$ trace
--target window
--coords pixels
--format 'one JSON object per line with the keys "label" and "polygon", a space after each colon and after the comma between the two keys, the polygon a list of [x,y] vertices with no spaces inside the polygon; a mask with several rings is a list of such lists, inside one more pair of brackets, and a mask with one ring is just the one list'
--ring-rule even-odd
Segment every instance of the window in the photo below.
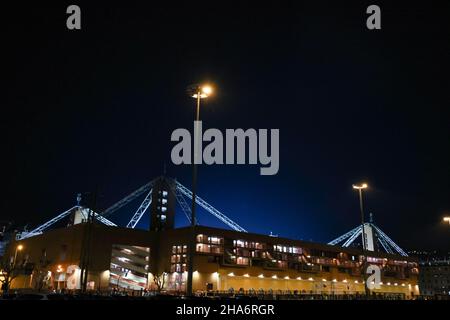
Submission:
{"label": "window", "polygon": [[212,245],[208,244],[198,243],[196,246],[196,251],[202,253],[213,253],[218,254],[222,253],[222,249],[220,246],[216,245]]}
{"label": "window", "polygon": [[296,247],[291,247],[290,249],[290,253],[297,254],[302,254],[303,252],[302,248]]}
{"label": "window", "polygon": [[236,262],[236,264],[241,265],[248,265],[249,263],[249,259],[245,257],[237,257]]}
{"label": "window", "polygon": [[234,240],[233,243],[234,246],[237,247],[248,247],[248,242],[241,240]]}
{"label": "window", "polygon": [[214,244],[220,244],[221,242],[221,238],[215,237],[209,237],[208,240],[209,243]]}
{"label": "window", "polygon": [[180,246],[173,246],[172,248],[172,252],[173,254],[178,253],[186,253],[187,251],[187,245],[182,245],[184,246],[178,245]]}

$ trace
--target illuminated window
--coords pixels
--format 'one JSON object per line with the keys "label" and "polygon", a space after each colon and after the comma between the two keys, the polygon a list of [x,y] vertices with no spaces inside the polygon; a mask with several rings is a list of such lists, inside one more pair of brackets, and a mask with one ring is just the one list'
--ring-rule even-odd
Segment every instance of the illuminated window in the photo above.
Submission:
{"label": "illuminated window", "polygon": [[221,238],[215,237],[210,237],[208,238],[208,242],[210,242],[212,244],[220,244],[221,242]]}
{"label": "illuminated window", "polygon": [[301,254],[303,253],[302,248],[296,247],[291,247],[290,250],[291,248],[291,253],[296,254]]}
{"label": "illuminated window", "polygon": [[235,247],[247,247],[248,245],[248,243],[242,240],[234,240],[233,243]]}
{"label": "illuminated window", "polygon": [[236,262],[236,264],[241,265],[248,265],[249,263],[249,259],[245,257],[237,257]]}

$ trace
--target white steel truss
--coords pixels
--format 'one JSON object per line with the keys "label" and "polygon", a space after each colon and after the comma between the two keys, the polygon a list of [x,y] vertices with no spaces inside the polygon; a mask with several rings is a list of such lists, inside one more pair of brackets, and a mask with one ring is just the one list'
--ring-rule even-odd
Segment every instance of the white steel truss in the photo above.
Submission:
{"label": "white steel truss", "polygon": [[[133,192],[110,207],[102,212],[101,214],[94,212],[93,213],[95,219],[104,224],[110,226],[117,226],[117,225],[105,217],[108,216],[122,208],[146,192],[148,192],[142,203],[126,226],[129,228],[135,228],[152,203],[152,188],[156,179],[154,179]],[[69,215],[75,210],[80,209],[83,217],[85,220],[89,215],[90,209],[77,205],[55,217],[34,229],[28,232],[22,232],[18,237],[18,239],[24,239],[41,234],[48,228]],[[175,180],[174,181],[172,193],[174,192],[176,199],[189,222],[191,222],[191,209],[184,197],[188,197],[191,201],[193,196],[191,191]],[[235,231],[243,232],[247,232],[246,230],[201,198],[196,195],[196,203]]]}
{"label": "white steel truss", "polygon": [[328,243],[328,244],[333,245],[335,245],[341,242],[350,237],[359,229],[361,229],[361,226],[359,226],[355,228],[343,235]]}
{"label": "white steel truss", "polygon": [[175,184],[171,189],[175,196],[177,201],[186,217],[189,222],[190,224],[191,222],[191,212],[192,212],[190,207],[187,203],[183,195],[178,188],[177,188]]}
{"label": "white steel truss", "polygon": [[152,193],[153,189],[150,189],[149,193],[147,195],[131,219],[126,226],[128,228],[132,228],[134,229],[135,227],[141,219],[144,214],[152,202]]}
{"label": "white steel truss", "polygon": [[[28,232],[23,232],[18,236],[18,240],[24,239],[41,234],[48,228],[69,215],[75,210],[79,209],[84,217],[87,218],[90,209],[79,206],[75,206],[70,209],[63,212],[57,216],[43,224],[32,230]],[[117,226],[117,225],[105,218],[98,214],[93,212],[95,218],[102,223],[106,225],[113,226]]]}
{"label": "white steel truss", "polygon": [[156,179],[154,179],[148,183],[133,192],[127,196],[105,210],[100,214],[104,217],[105,217],[110,215],[120,209],[140,196],[151,189]]}
{"label": "white steel truss", "polygon": [[[379,228],[374,224],[370,222],[363,225],[371,227],[374,231],[373,237],[379,242],[381,246],[387,253],[394,254],[398,254],[404,256],[408,256],[408,254],[403,250],[391,239]],[[360,225],[352,230],[328,243],[328,244],[333,245],[340,245],[343,247],[348,247],[362,234],[363,226]]]}

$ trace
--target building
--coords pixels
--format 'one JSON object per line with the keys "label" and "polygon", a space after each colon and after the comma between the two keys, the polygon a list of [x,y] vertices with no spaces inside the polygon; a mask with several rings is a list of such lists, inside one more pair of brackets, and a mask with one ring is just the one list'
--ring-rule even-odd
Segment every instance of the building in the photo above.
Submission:
{"label": "building", "polygon": [[[86,222],[86,218],[78,207],[73,210],[71,222],[68,226],[12,242],[6,255],[10,259],[20,244],[23,248],[16,256],[18,265],[33,265],[32,273],[17,277],[12,284],[12,288],[46,288],[75,290],[81,288],[80,275],[84,269],[88,275],[86,288],[93,290],[130,290],[161,289],[171,292],[184,292],[186,288],[188,249],[193,233],[190,227],[174,228],[175,200],[170,190],[171,186],[163,179],[153,187],[149,230],[140,230]],[[312,294],[365,294],[364,277],[361,272],[363,259],[361,250],[270,236],[202,226],[196,226],[193,284],[194,291],[238,292],[262,292]],[[368,262],[381,267],[381,288],[372,290],[375,294],[394,295],[409,299],[419,295],[418,278],[418,259],[377,252],[369,252]]]}
{"label": "building", "polygon": [[426,296],[445,296],[450,297],[450,253],[444,254],[439,254],[435,252],[431,253],[427,252],[416,252],[419,258],[419,268],[420,272],[419,283],[420,293]]}
{"label": "building", "polygon": [[[241,290],[270,291],[296,291],[306,294],[345,294],[364,293],[363,279],[360,270],[362,258],[360,250],[325,245],[262,235],[198,226],[196,230],[196,254],[194,260],[194,290],[237,291]],[[185,291],[187,251],[190,234],[190,227],[161,231],[137,230],[93,224],[91,228],[92,237],[88,249],[89,253],[88,288],[98,290],[124,289],[141,290],[157,287],[152,275],[159,277],[165,275],[164,289],[170,291]],[[8,255],[13,255],[14,247],[20,244],[24,249],[17,255],[18,263],[34,263],[33,275],[25,275],[14,280],[13,287],[72,289],[79,289],[80,266],[82,261],[83,241],[89,224],[83,223],[51,231],[12,244]],[[382,267],[382,287],[373,291],[377,293],[402,295],[406,298],[411,298],[419,294],[417,279],[418,275],[418,262],[410,258],[371,252],[368,262]]]}

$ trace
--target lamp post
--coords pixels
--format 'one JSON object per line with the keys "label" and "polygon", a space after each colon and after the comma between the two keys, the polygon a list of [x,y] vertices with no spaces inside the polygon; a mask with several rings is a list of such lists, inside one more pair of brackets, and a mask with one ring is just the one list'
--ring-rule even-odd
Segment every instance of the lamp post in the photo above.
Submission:
{"label": "lamp post", "polygon": [[23,245],[20,245],[16,246],[14,258],[13,263],[13,270],[15,267],[17,256],[19,250],[20,252],[23,248]]}
{"label": "lamp post", "polygon": [[197,166],[196,161],[198,157],[199,147],[198,139],[202,137],[198,137],[199,132],[200,110],[201,99],[205,99],[212,94],[212,87],[208,85],[197,85],[199,84],[188,87],[187,91],[188,95],[196,100],[196,113],[194,131],[194,151],[191,157],[192,165],[192,196],[191,219],[191,229],[190,242],[188,246],[188,272],[186,294],[191,297],[193,293],[193,271],[194,263],[193,263],[195,252],[195,236],[196,214],[196,197],[197,175]]}
{"label": "lamp post", "polygon": [[366,253],[366,237],[364,227],[364,218],[363,197],[363,190],[368,188],[368,184],[364,183],[360,185],[352,185],[353,189],[358,190],[361,218],[362,240],[362,248],[363,264],[362,262],[363,270],[363,278],[365,291],[367,296],[370,294],[369,289],[367,286],[366,279],[366,271],[365,269],[367,260]]}
{"label": "lamp post", "polygon": [[363,199],[363,195],[362,191],[367,188],[368,188],[368,185],[365,183],[361,185],[352,185],[353,189],[358,190],[359,196],[359,200],[361,217],[362,237],[363,250],[367,249],[366,248],[366,241],[364,227],[364,218]]}

